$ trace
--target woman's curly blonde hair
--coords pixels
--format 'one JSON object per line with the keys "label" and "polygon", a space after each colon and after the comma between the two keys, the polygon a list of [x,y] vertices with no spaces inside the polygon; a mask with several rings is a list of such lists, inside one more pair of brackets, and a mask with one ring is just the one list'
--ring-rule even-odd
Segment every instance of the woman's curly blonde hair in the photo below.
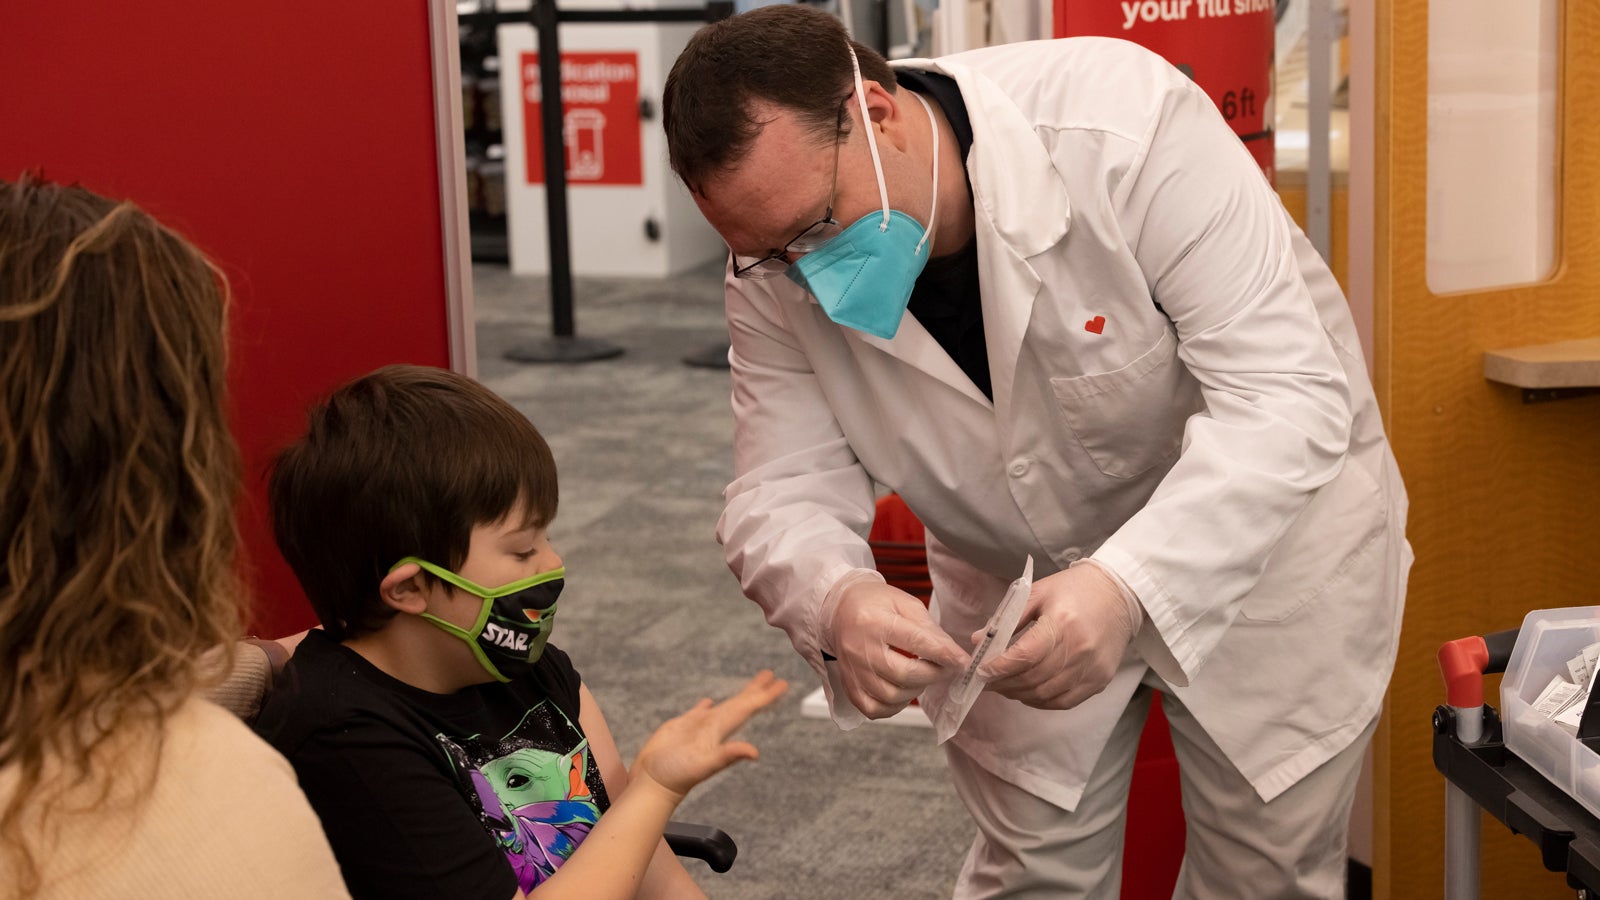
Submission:
{"label": "woman's curly blonde hair", "polygon": [[241,463],[226,422],[226,284],[219,270],[187,241],[129,202],[115,203],[82,188],[51,184],[25,175],[17,184],[0,183],[0,772],[8,772],[11,789],[0,812],[0,867],[19,873],[12,887],[25,897],[40,890],[39,830],[69,789],[109,794],[111,779],[152,778],[155,772],[100,771],[90,763],[115,741],[136,740],[159,758],[163,722],[216,670],[200,658],[239,635],[242,593],[235,567],[238,538],[233,516]]}

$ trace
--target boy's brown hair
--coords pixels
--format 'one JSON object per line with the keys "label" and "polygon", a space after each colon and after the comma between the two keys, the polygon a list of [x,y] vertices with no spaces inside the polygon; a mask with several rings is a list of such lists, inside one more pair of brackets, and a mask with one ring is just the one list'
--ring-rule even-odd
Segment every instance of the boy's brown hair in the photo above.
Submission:
{"label": "boy's brown hair", "polygon": [[557,514],[558,488],[554,460],[547,443],[528,419],[478,382],[444,369],[394,364],[343,385],[308,413],[308,433],[279,453],[270,475],[269,496],[275,537],[329,636],[340,641],[380,629],[395,613],[380,600],[379,584],[393,565],[404,556],[417,556],[455,571],[466,560],[474,526],[502,521],[521,504],[531,527],[547,527]]}

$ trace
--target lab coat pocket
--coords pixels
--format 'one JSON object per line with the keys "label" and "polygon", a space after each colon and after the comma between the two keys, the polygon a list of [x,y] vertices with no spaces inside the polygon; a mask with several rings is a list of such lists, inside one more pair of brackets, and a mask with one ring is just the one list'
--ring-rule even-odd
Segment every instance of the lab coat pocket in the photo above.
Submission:
{"label": "lab coat pocket", "polygon": [[1376,553],[1388,516],[1388,505],[1377,484],[1358,463],[1347,460],[1339,476],[1319,490],[1273,551],[1263,575],[1243,601],[1240,612],[1245,619],[1262,622],[1280,622],[1344,584],[1359,583],[1371,586],[1378,582],[1363,576],[1369,565],[1381,563],[1382,554]]}
{"label": "lab coat pocket", "polygon": [[1176,357],[1176,339],[1170,330],[1164,330],[1157,344],[1125,366],[1107,373],[1051,378],[1051,386],[1060,409],[1082,447],[1102,473],[1117,478],[1133,478],[1172,458],[1180,448],[1186,419],[1201,408],[1199,385]]}

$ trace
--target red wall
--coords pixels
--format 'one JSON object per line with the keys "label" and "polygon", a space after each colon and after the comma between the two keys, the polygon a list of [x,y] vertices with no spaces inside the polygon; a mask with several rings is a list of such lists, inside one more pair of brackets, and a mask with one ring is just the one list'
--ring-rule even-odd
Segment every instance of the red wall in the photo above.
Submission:
{"label": "red wall", "polygon": [[273,449],[298,431],[305,403],[347,378],[391,361],[449,365],[427,6],[425,0],[342,0],[336,3],[234,3],[211,0],[79,0],[73,3],[15,2],[0,4],[0,180],[14,180],[24,169],[39,169],[56,181],[76,181],[107,196],[130,198],[187,235],[224,267],[233,289],[231,378],[236,433],[245,457],[246,494],[241,511],[260,633],[273,636],[307,627],[315,618],[273,545],[265,516],[264,469]]}

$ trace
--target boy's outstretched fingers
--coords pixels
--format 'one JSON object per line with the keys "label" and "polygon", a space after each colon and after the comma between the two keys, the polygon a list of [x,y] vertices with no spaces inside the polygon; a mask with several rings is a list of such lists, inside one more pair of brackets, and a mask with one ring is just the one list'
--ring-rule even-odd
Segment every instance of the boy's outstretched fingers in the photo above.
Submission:
{"label": "boy's outstretched fingers", "polygon": [[738,761],[758,758],[758,750],[748,742],[727,739],[755,714],[772,703],[787,690],[787,682],[764,670],[749,681],[737,694],[717,704],[705,698],[685,713],[663,724],[646,743],[635,762],[635,775],[647,777],[681,798],[698,783]]}
{"label": "boy's outstretched fingers", "polygon": [[757,712],[773,703],[786,692],[788,684],[785,680],[779,679],[769,670],[764,670],[755,676],[736,694],[714,707],[729,725],[729,735]]}
{"label": "boy's outstretched fingers", "polygon": [[759,760],[759,750],[750,742],[726,740],[756,713],[770,705],[786,692],[788,682],[776,678],[771,671],[763,671],[753,678],[736,694],[718,704],[714,704],[710,699],[703,699],[695,709],[705,708],[710,710],[722,732],[723,768],[741,760]]}

